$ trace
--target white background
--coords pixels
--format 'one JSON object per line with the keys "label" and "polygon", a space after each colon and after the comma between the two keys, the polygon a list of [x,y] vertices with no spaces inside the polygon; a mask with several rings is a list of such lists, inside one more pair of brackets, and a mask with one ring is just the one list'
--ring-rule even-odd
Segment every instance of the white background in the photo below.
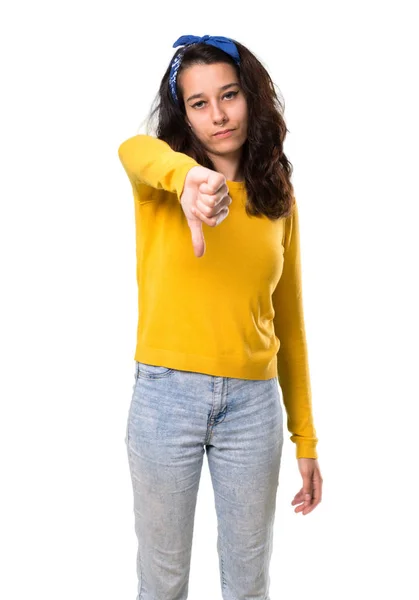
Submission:
{"label": "white background", "polygon": [[[0,530],[1,571],[0,596],[6,600],[29,598],[48,600],[136,600],[134,512],[124,436],[134,377],[137,306],[135,270],[134,206],[130,185],[116,152],[121,142],[139,131],[174,51],[172,44],[182,34],[229,36],[243,43],[264,63],[285,99],[285,119],[289,130],[284,149],[294,168],[293,181],[300,209],[304,299],[320,466],[324,480],[322,503],[310,515],[295,514],[290,502],[302,483],[288,431],[285,435],[271,566],[270,599],[351,600],[418,598],[417,568],[418,384],[418,155],[417,22],[413,17],[414,2],[332,1],[240,4],[224,2],[84,2],[20,2],[1,8],[0,42],[2,51],[0,220],[1,296],[0,459],[1,463]],[[197,505],[189,590],[189,600],[221,600],[216,543],[216,516],[207,463],[205,458]]]}

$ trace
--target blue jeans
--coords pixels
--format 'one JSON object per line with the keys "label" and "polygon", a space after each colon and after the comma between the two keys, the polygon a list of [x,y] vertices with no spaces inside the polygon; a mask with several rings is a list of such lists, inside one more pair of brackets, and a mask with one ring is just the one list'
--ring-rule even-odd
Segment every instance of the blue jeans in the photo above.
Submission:
{"label": "blue jeans", "polygon": [[272,550],[273,530],[283,439],[283,413],[281,403],[282,392],[277,378],[265,380],[249,380],[210,375],[135,362],[135,378],[125,437],[134,496],[135,529],[138,542],[137,562],[138,590],[136,600],[187,600],[195,510],[204,452],[206,451],[214,494],[218,528],[217,549],[219,561],[222,600],[269,600],[269,567]]}

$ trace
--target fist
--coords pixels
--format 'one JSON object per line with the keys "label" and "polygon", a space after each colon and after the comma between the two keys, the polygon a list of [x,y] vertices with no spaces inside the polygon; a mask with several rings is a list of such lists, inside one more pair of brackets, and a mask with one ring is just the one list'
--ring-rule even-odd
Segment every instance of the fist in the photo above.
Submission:
{"label": "fist", "polygon": [[232,200],[228,193],[228,188],[226,182],[226,178],[222,174],[202,166],[194,166],[187,173],[182,194],[180,198],[180,202],[188,223],[191,232],[193,249],[196,257],[201,257],[205,252],[205,242],[202,228],[202,224],[205,223],[212,227],[219,225],[227,216],[229,212],[228,206],[231,204]]}

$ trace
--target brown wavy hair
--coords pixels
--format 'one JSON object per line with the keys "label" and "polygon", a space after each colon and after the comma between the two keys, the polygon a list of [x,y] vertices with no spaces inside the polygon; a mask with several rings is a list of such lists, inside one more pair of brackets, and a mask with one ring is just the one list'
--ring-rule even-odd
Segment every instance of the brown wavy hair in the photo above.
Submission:
{"label": "brown wavy hair", "polygon": [[169,80],[171,61],[182,52],[183,54],[177,80],[182,71],[196,64],[228,63],[234,67],[242,90],[246,97],[248,110],[248,137],[242,148],[241,168],[244,174],[245,185],[247,198],[246,211],[249,216],[265,216],[273,220],[291,215],[294,199],[294,191],[291,179],[293,167],[283,151],[284,140],[288,131],[283,117],[284,105],[281,94],[276,92],[276,86],[264,66],[245,46],[234,40],[240,56],[240,66],[236,65],[234,61],[229,55],[218,48],[203,42],[194,45],[179,48],[173,56],[162,79],[147,121],[147,133],[150,133],[151,122],[157,117],[157,124],[154,129],[156,137],[168,143],[173,150],[187,154],[196,160],[199,164],[212,170],[216,169],[200,141],[185,122],[186,112],[181,88],[177,85],[178,106],[173,99],[169,87]]}

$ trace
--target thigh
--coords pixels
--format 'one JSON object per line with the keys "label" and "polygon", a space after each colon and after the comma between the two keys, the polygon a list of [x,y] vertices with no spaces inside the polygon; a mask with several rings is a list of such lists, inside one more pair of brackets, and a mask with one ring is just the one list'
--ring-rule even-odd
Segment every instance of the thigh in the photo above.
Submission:
{"label": "thigh", "polygon": [[251,597],[255,600],[268,600],[269,578],[269,566],[272,549],[273,528],[283,442],[283,416],[279,383],[277,379],[259,381],[231,379],[229,383],[226,414],[223,420],[215,426],[207,453],[214,493],[218,525],[218,548],[223,598],[238,600]]}
{"label": "thigh", "polygon": [[[164,367],[136,363],[135,383],[127,423],[126,442],[134,495],[135,526],[138,539],[138,574],[140,578],[141,598],[186,598],[190,565],[194,517],[204,450],[199,438],[187,425],[187,419],[176,410],[178,389],[174,377],[175,371]],[[177,371],[176,382],[182,376]]]}

